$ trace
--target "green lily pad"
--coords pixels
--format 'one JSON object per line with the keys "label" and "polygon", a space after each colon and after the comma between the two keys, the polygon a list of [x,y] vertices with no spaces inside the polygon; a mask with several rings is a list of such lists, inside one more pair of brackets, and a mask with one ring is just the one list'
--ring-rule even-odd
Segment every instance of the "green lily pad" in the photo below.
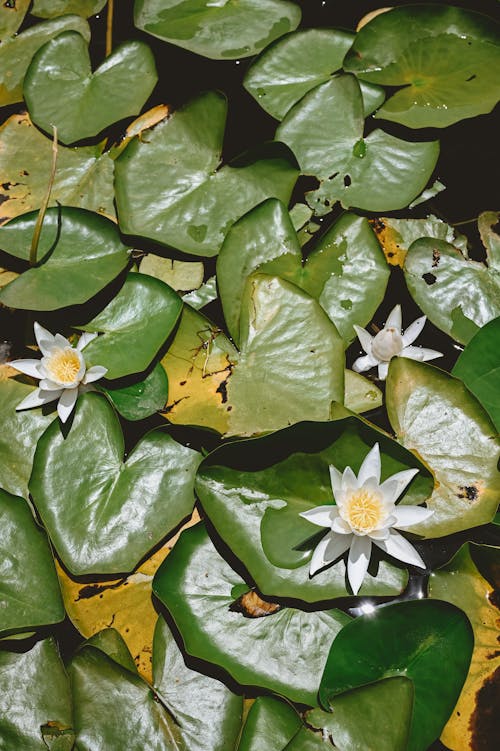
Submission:
{"label": "green lily pad", "polygon": [[116,161],[116,197],[121,230],[126,233],[143,236],[194,255],[213,256],[217,254],[230,225],[254,206],[273,195],[287,204],[298,174],[292,159],[268,150],[259,158],[247,156],[246,161],[220,167],[220,160],[227,106],[225,97],[221,93],[209,92],[199,96],[130,143]]}
{"label": "green lily pad", "polygon": [[466,676],[473,648],[473,633],[466,615],[456,607],[445,602],[428,600],[417,600],[393,604],[377,609],[375,613],[358,617],[342,629],[333,642],[322,679],[319,694],[322,705],[326,707],[337,695],[385,678],[403,676],[413,681],[415,694],[408,746],[408,751],[425,751],[439,735],[455,704]]}
{"label": "green lily pad", "polygon": [[349,369],[345,369],[345,385],[344,404],[347,409],[358,414],[381,407],[383,403],[383,396],[381,390],[369,379]]}
{"label": "green lily pad", "polygon": [[69,435],[63,436],[57,420],[51,424],[39,441],[35,455],[30,487],[35,504],[54,545],[67,569],[75,575],[95,573],[107,574],[131,571],[145,555],[191,513],[194,504],[193,483],[200,456],[197,452],[180,445],[161,429],[146,433],[123,463],[124,441],[119,422],[112,408],[102,396],[90,393],[79,398]]}
{"label": "green lily pad", "polygon": [[111,626],[93,634],[84,644],[94,647],[98,649],[127,670],[137,675],[138,671],[137,666],[120,632]]}
{"label": "green lily pad", "polygon": [[308,194],[308,202],[318,215],[328,213],[335,202],[339,200],[344,208],[354,207],[370,211],[398,210],[405,207],[423,191],[435,167],[439,152],[438,141],[410,142],[402,140],[377,129],[364,138],[364,110],[360,87],[354,76],[340,75],[313,89],[289,111],[276,132],[276,138],[285,143],[292,149],[304,174],[313,175],[320,180],[320,188]]}
{"label": "green lily pad", "polygon": [[493,420],[498,432],[500,432],[500,351],[498,345],[500,338],[500,317],[489,322],[474,336],[458,359],[451,373],[462,380],[483,406]]}
{"label": "green lily pad", "polygon": [[65,613],[53,559],[46,535],[36,524],[30,509],[25,501],[0,490],[0,514],[2,533],[0,545],[0,597],[2,604],[0,611],[0,636],[28,630],[41,626],[56,623],[64,619]]}
{"label": "green lily pad", "polygon": [[158,362],[145,379],[120,388],[108,388],[104,386],[99,387],[108,397],[120,415],[126,419],[132,421],[142,420],[160,411],[165,407],[168,397],[168,380],[166,372]]}
{"label": "green lily pad", "polygon": [[16,0],[16,2],[4,2],[0,7],[0,41],[4,41],[15,34],[23,21],[30,4],[30,0]]}
{"label": "green lily pad", "polygon": [[36,24],[20,34],[3,40],[0,49],[0,106],[23,101],[23,80],[30,63],[34,55],[44,44],[65,31],[73,31],[79,33],[88,42],[90,38],[90,31],[88,23],[78,15],[67,15],[55,19]]}
{"label": "green lily pad", "polygon": [[421,309],[436,326],[459,342],[467,344],[480,328],[493,319],[500,316],[500,278],[497,268],[467,259],[459,250],[443,240],[424,238],[413,243],[406,256],[404,267],[406,283],[411,294]]}
{"label": "green lily pad", "polygon": [[107,0],[33,0],[33,5],[30,12],[32,15],[43,18],[52,18],[68,14],[76,14],[87,18],[100,12],[106,4]]}
{"label": "green lily pad", "polygon": [[121,290],[101,312],[86,325],[77,327],[85,331],[103,333],[84,348],[84,355],[87,366],[100,365],[108,368],[107,379],[115,379],[144,371],[150,364],[174,328],[182,308],[182,300],[170,287],[159,280],[147,275],[130,272]]}
{"label": "green lily pad", "polygon": [[42,414],[42,409],[26,410],[16,412],[15,407],[23,401],[34,388],[31,386],[11,378],[0,382],[0,486],[5,490],[13,495],[29,499],[28,482],[31,473],[34,453],[39,438],[53,419],[53,415]]}
{"label": "green lily pad", "polygon": [[[305,422],[262,438],[225,445],[211,453],[200,466],[196,480],[196,491],[205,511],[221,537],[245,566],[261,591],[268,597],[290,597],[312,602],[347,596],[345,563],[343,559],[310,578],[308,564],[317,541],[310,539],[320,530],[298,514],[321,504],[331,504],[333,500],[328,468],[331,463],[341,471],[348,465],[357,471],[363,459],[375,442],[379,441],[382,458],[382,479],[407,468],[420,467],[419,475],[414,479],[403,499],[403,503],[420,504],[429,496],[432,483],[429,474],[412,455],[383,433],[353,416],[322,423]],[[370,568],[361,590],[362,595],[395,595],[405,588],[408,573],[374,554]]]}
{"label": "green lily pad", "polygon": [[113,123],[139,113],[155,86],[158,79],[153,54],[146,44],[137,40],[119,45],[105,60],[96,71],[92,72],[87,40],[77,33],[71,31],[61,34],[44,45],[33,58],[24,80],[24,96],[33,122],[46,132],[51,133],[53,125],[57,127],[58,139],[67,144],[94,136]]}
{"label": "green lily pad", "polygon": [[[24,751],[46,751],[49,747],[57,751],[71,751],[74,740],[70,684],[54,639],[51,638],[37,642],[30,651],[17,653],[0,650],[0,739],[6,749],[18,749]],[[53,738],[58,738],[60,745],[48,745]]]}
{"label": "green lily pad", "polygon": [[243,291],[248,275],[257,270],[280,277],[295,284],[317,299],[347,343],[356,337],[353,324],[364,326],[370,321],[383,298],[389,275],[389,271],[378,243],[366,219],[352,214],[344,214],[321,239],[307,259],[303,259],[301,249],[289,215],[284,206],[275,199],[270,199],[248,213],[232,226],[227,235],[217,261],[217,280],[227,326],[234,341],[239,342],[238,330],[240,321]]}
{"label": "green lily pad", "polygon": [[321,675],[330,643],[344,624],[350,621],[350,617],[338,610],[307,612],[291,608],[282,608],[264,617],[246,617],[235,609],[235,600],[250,588],[218,553],[209,537],[202,523],[183,531],[179,540],[156,574],[153,583],[153,591],[167,607],[180,631],[187,653],[219,665],[242,685],[256,685],[283,695],[292,701],[314,705]]}
{"label": "green lily pad", "polygon": [[230,0],[136,0],[134,10],[135,25],[140,29],[171,43],[212,59],[231,59],[248,57],[259,52],[277,38],[296,28],[300,21],[301,11],[295,3],[278,0],[240,0],[236,3]]}
{"label": "green lily pad", "polygon": [[400,442],[418,456],[435,475],[435,488],[425,504],[435,512],[425,521],[412,526],[411,532],[428,537],[443,536],[489,522],[494,516],[499,503],[500,477],[497,467],[500,450],[495,428],[487,414],[476,399],[459,380],[431,365],[404,358],[393,358],[389,367],[386,392],[387,411],[392,426]]}
{"label": "green lily pad", "polygon": [[463,254],[467,256],[467,238],[457,233],[456,229],[431,214],[423,219],[410,219],[406,218],[400,219],[393,217],[379,217],[369,221],[382,247],[388,264],[402,266],[408,250],[414,241],[427,237],[444,240],[460,249]]}
{"label": "green lily pad", "polygon": [[[15,217],[40,208],[46,196],[52,160],[52,140],[44,136],[31,122],[27,114],[11,116],[0,128],[0,170],[3,182],[0,186],[0,225]],[[50,206],[54,206],[58,203],[65,206],[74,206],[87,209],[111,218],[115,218],[113,181],[114,163],[107,153],[102,153],[102,144],[94,147],[68,148],[58,145],[57,168],[51,193]]]}
{"label": "green lily pad", "polygon": [[183,747],[187,751],[225,751],[233,748],[240,731],[243,708],[243,699],[229,689],[220,681],[189,668],[186,664],[185,659],[164,619],[160,616],[157,623],[153,645],[153,661],[154,691],[178,725]]}
{"label": "green lily pad", "polygon": [[294,708],[281,700],[270,696],[258,696],[252,705],[243,728],[237,751],[282,751],[296,734],[302,726],[300,718]]}
{"label": "green lily pad", "polygon": [[[25,310],[50,311],[86,302],[114,279],[128,264],[128,251],[121,241],[115,224],[103,216],[81,209],[65,207],[48,209],[44,219],[38,250],[38,263],[5,286],[0,292],[0,302],[5,305]],[[32,236],[38,217],[38,212],[31,212],[12,220],[0,228],[0,249],[17,258],[28,260]]]}
{"label": "green lily pad", "polygon": [[500,97],[500,86],[496,72],[500,63],[500,27],[493,19],[471,11],[439,4],[395,8],[378,16],[360,30],[345,61],[345,68],[368,82],[401,88],[379,110],[376,117],[394,121],[413,128],[432,127],[445,127],[462,119],[490,112]]}
{"label": "green lily pad", "polygon": [[201,309],[218,298],[217,280],[215,275],[214,275],[198,288],[182,296],[183,301],[196,310]]}
{"label": "green lily pad", "polygon": [[490,266],[500,272],[500,234],[497,230],[498,224],[500,220],[500,211],[487,211],[480,214],[478,218],[478,229],[482,241],[487,253],[488,261]]}

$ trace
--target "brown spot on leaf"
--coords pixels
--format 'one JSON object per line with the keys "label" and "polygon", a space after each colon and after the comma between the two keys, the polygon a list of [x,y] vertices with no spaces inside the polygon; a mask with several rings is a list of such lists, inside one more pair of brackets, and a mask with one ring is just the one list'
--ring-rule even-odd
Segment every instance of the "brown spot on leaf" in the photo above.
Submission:
{"label": "brown spot on leaf", "polygon": [[469,729],[471,733],[471,740],[470,751],[491,751],[498,747],[499,731],[500,685],[500,666],[492,675],[488,677],[480,689],[476,692],[475,708],[469,723]]}
{"label": "brown spot on leaf", "polygon": [[487,659],[490,660],[498,658],[500,655],[500,650],[495,650],[495,651],[487,655]]}
{"label": "brown spot on leaf", "polygon": [[89,599],[98,595],[105,590],[110,589],[116,589],[126,582],[125,578],[120,580],[113,582],[109,584],[93,584],[87,585],[81,588],[78,593],[78,597],[74,600],[76,601],[85,599]]}
{"label": "brown spot on leaf", "polygon": [[422,275],[422,279],[426,282],[427,285],[431,285],[435,283],[436,281],[436,276],[431,273],[426,273]]}
{"label": "brown spot on leaf", "polygon": [[241,613],[244,617],[251,618],[257,618],[271,615],[281,609],[280,605],[276,603],[267,602],[260,597],[255,590],[251,590],[239,597],[229,608],[230,611]]}
{"label": "brown spot on leaf", "polygon": [[227,402],[228,397],[227,392],[227,379],[226,379],[221,382],[216,390],[216,393],[220,393],[221,395],[221,400],[223,404]]}
{"label": "brown spot on leaf", "polygon": [[[495,607],[500,610],[500,589],[493,589],[488,595],[488,599],[491,604]],[[500,643],[500,636],[496,638]]]}
{"label": "brown spot on leaf", "polygon": [[434,268],[438,266],[440,261],[441,256],[439,250],[435,248],[433,250],[432,257],[433,261],[432,262],[432,267]]}
{"label": "brown spot on leaf", "polygon": [[472,485],[473,486],[459,486],[460,493],[457,494],[457,497],[461,498],[465,498],[470,501],[475,501],[478,496],[478,491],[477,487]]}

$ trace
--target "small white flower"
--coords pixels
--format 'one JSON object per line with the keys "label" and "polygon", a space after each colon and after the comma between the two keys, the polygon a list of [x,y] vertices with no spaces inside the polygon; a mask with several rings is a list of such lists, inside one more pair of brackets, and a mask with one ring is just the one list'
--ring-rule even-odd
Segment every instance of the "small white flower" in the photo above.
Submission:
{"label": "small white flower", "polygon": [[330,529],[314,550],[310,565],[310,576],[333,562],[349,548],[347,569],[348,579],[355,595],[359,591],[369,564],[372,542],[389,555],[404,562],[425,568],[425,564],[413,546],[394,529],[409,527],[426,519],[434,512],[424,507],[410,505],[396,506],[395,502],[419,470],[413,469],[398,472],[380,483],[381,463],[378,442],[364,458],[357,477],[349,466],[341,473],[330,464],[331,485],[336,505],[322,505],[299,514],[313,524]]}
{"label": "small white flower", "polygon": [[396,305],[391,312],[383,328],[375,336],[371,336],[367,331],[359,326],[354,325],[359,341],[366,355],[357,359],[352,367],[355,372],[364,372],[378,365],[378,379],[385,379],[387,375],[389,362],[393,356],[399,356],[420,361],[427,361],[443,356],[440,352],[427,348],[411,346],[422,330],[426,321],[426,315],[417,319],[402,333],[401,305]]}
{"label": "small white flower", "polygon": [[12,361],[10,365],[21,372],[40,380],[39,388],[28,395],[15,409],[19,410],[39,406],[58,399],[57,411],[62,422],[66,422],[75,405],[79,391],[84,390],[84,386],[101,378],[107,373],[107,368],[100,366],[94,366],[87,368],[81,350],[98,335],[94,333],[83,333],[75,348],[66,338],[59,334],[54,336],[35,321],[34,328],[36,340],[42,355],[42,359],[24,359]]}

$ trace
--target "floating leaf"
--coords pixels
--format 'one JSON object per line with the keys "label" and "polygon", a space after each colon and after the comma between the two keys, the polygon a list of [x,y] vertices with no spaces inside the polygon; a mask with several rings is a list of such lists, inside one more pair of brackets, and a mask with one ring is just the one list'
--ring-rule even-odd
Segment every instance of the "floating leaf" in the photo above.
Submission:
{"label": "floating leaf", "polygon": [[[180,298],[170,287],[159,280],[149,276],[130,272],[127,277],[120,291],[102,311],[86,325],[77,327],[85,331],[103,333],[84,348],[84,355],[87,365],[101,365],[108,369],[106,375],[107,379],[115,379],[144,371],[150,364],[172,331],[181,312],[182,302]],[[133,299],[133,306],[129,303]]]}
{"label": "floating leaf", "polygon": [[369,220],[372,227],[380,243],[388,264],[402,267],[408,250],[412,243],[420,238],[429,237],[447,241],[467,255],[467,241],[465,237],[456,233],[454,228],[432,215],[424,219],[399,219],[392,217],[381,217]]}
{"label": "floating leaf", "polygon": [[[383,478],[402,470],[419,466],[419,462],[408,452],[384,434],[353,416],[323,423],[305,422],[262,438],[225,445],[210,454],[200,466],[196,481],[196,491],[206,513],[225,543],[244,564],[261,592],[270,597],[291,597],[313,603],[347,595],[344,559],[311,578],[309,574],[309,562],[315,542],[309,542],[318,530],[298,514],[323,503],[331,504],[333,499],[328,467],[331,463],[341,471],[348,465],[357,471],[363,458],[376,441],[380,442]],[[360,594],[388,595],[400,592],[406,584],[406,570],[375,556]],[[403,499],[406,504],[422,503],[428,495],[432,484],[428,473],[420,464],[420,471]]]}
{"label": "floating leaf", "polygon": [[[0,128],[0,170],[3,182],[0,186],[0,225],[13,218],[40,207],[46,195],[52,160],[52,141],[39,132],[26,114],[11,116]],[[60,203],[65,206],[75,206],[88,209],[111,218],[115,218],[113,182],[114,165],[107,153],[101,153],[102,147],[65,148],[59,145],[56,172],[51,194],[50,206]]]}
{"label": "floating leaf", "polygon": [[478,222],[478,228],[483,244],[486,249],[488,258],[489,266],[500,271],[500,233],[497,231],[500,220],[500,212],[487,211],[479,215]]}
{"label": "floating leaf", "polygon": [[211,302],[215,301],[218,297],[218,293],[216,276],[215,275],[211,277],[197,289],[182,296],[183,301],[196,310],[201,309]]}
{"label": "floating leaf", "polygon": [[303,173],[316,176],[320,182],[320,188],[308,194],[308,202],[317,214],[326,214],[337,200],[344,208],[355,207],[370,211],[384,211],[404,208],[424,189],[436,164],[439,148],[438,141],[418,142],[406,142],[377,129],[364,138],[364,114],[362,97],[359,85],[353,76],[341,75],[313,89],[289,111],[276,132],[276,138],[286,143],[294,152]]}
{"label": "floating leaf", "polygon": [[271,196],[275,196],[288,203],[298,173],[290,158],[269,150],[261,158],[247,157],[244,165],[241,161],[220,167],[220,157],[227,109],[225,97],[221,93],[209,92],[200,95],[149,131],[147,137],[135,138],[116,161],[116,197],[121,229],[126,233],[144,236],[194,255],[213,256],[217,254],[229,226],[252,207]]}
{"label": "floating leaf", "polygon": [[41,626],[56,623],[64,619],[65,615],[51,551],[45,533],[37,526],[30,509],[25,501],[0,490],[0,522],[2,530],[2,536],[0,544],[0,597],[2,605],[0,611],[0,635],[4,636],[13,633],[29,630]]}
{"label": "floating leaf", "polygon": [[[81,209],[65,207],[48,209],[45,215],[38,248],[38,265],[26,271],[0,291],[0,303],[16,308],[41,311],[55,310],[88,301],[116,277],[128,264],[128,251],[121,241],[115,224],[103,216]],[[0,228],[0,249],[15,257],[28,261],[31,241],[39,212],[32,212],[16,218]]]}
{"label": "floating leaf", "polygon": [[127,117],[138,114],[158,81],[153,54],[146,44],[137,40],[119,45],[92,74],[87,41],[77,32],[68,31],[57,36],[42,47],[33,58],[24,80],[24,96],[33,122],[46,132],[51,133],[53,126],[57,127],[58,139],[66,144],[95,136],[108,126]]}
{"label": "floating leaf", "polygon": [[282,751],[302,726],[300,717],[292,706],[272,696],[259,696],[252,705],[243,728],[237,751],[253,751],[257,748],[261,751]]}
{"label": "floating leaf", "polygon": [[185,0],[179,4],[178,0],[135,0],[135,24],[138,28],[166,41],[212,59],[232,59],[248,57],[259,52],[277,38],[296,28],[301,18],[300,10],[295,3],[278,0],[239,0],[238,4],[225,0]]}
{"label": "floating leaf", "polygon": [[23,97],[23,80],[31,60],[35,54],[44,44],[65,31],[73,31],[79,33],[88,42],[90,38],[90,30],[87,22],[77,15],[67,15],[59,18],[36,24],[20,34],[3,40],[0,49],[0,106],[22,101]]}
{"label": "floating leaf", "polygon": [[106,4],[107,0],[33,0],[33,5],[30,11],[32,15],[43,18],[52,18],[68,14],[76,14],[87,18],[100,12]]}
{"label": "floating leaf", "polygon": [[467,259],[459,250],[443,240],[424,238],[414,242],[407,254],[404,265],[405,279],[411,294],[421,309],[435,325],[456,340],[463,343],[468,343],[478,329],[494,318],[500,316],[500,282],[498,273],[495,268]]}
{"label": "floating leaf", "polygon": [[500,476],[497,467],[500,451],[495,429],[486,412],[461,382],[436,367],[405,358],[394,358],[390,363],[386,394],[387,410],[392,427],[403,445],[418,455],[434,474],[435,484],[434,491],[425,504],[435,512],[426,521],[413,525],[410,532],[427,537],[438,537],[486,523],[492,519],[497,509],[500,496]]}
{"label": "floating leaf", "polygon": [[159,279],[164,282],[177,291],[188,291],[197,289],[202,285],[204,274],[204,267],[202,262],[191,262],[177,261],[169,258],[165,258],[149,253],[142,260],[139,267],[139,271]]}
{"label": "floating leaf", "polygon": [[22,23],[30,4],[30,0],[17,0],[14,2],[3,2],[0,7],[0,41],[4,41],[9,37],[14,35]]}
{"label": "floating leaf", "polygon": [[249,588],[217,552],[206,531],[204,524],[200,524],[182,533],[172,552],[157,572],[153,584],[153,591],[167,607],[179,629],[188,653],[221,666],[242,685],[256,685],[283,695],[291,700],[310,705],[315,705],[319,681],[331,641],[342,626],[351,619],[339,610],[308,612],[285,607],[266,617],[248,618],[231,607],[239,595]]}
{"label": "floating leaf", "polygon": [[168,398],[168,379],[165,371],[158,362],[145,379],[120,388],[108,388],[104,386],[99,387],[108,397],[120,415],[126,419],[132,421],[142,420],[164,409]]}
{"label": "floating leaf", "polygon": [[194,477],[200,458],[198,453],[177,443],[162,429],[149,432],[139,442],[123,464],[123,437],[119,422],[112,408],[102,396],[90,393],[80,396],[69,433],[64,437],[57,420],[52,423],[39,441],[35,455],[30,488],[36,507],[65,566],[74,574],[108,574],[132,571],[141,559],[191,513],[194,503],[193,487]]}
{"label": "floating leaf", "polygon": [[461,751],[466,748],[494,747],[497,736],[491,714],[494,688],[497,684],[500,671],[500,657],[498,633],[499,613],[497,594],[500,587],[500,548],[465,544],[445,566],[432,573],[429,582],[429,595],[452,603],[464,611],[472,624],[475,640],[475,646],[468,676],[459,700],[441,736],[444,743],[453,751]]}
{"label": "floating leaf", "polygon": [[500,97],[500,88],[496,71],[500,62],[500,29],[495,20],[471,11],[445,5],[396,7],[378,16],[360,30],[345,61],[345,69],[355,73],[362,79],[372,83],[397,87],[401,87],[379,110],[375,117],[391,120],[413,128],[432,127],[445,127],[462,119],[490,112]]}
{"label": "floating leaf", "polygon": [[413,680],[415,694],[407,751],[427,751],[429,746],[439,735],[455,704],[466,676],[473,648],[473,636],[470,624],[464,613],[454,606],[440,601],[418,600],[393,604],[377,609],[375,613],[361,616],[345,626],[335,639],[330,651],[320,687],[320,702],[326,707],[337,695],[385,678],[402,676]]}
{"label": "floating leaf", "polygon": [[383,403],[383,396],[381,391],[372,381],[358,373],[348,369],[345,369],[345,387],[344,404],[347,409],[358,414],[381,407]]}

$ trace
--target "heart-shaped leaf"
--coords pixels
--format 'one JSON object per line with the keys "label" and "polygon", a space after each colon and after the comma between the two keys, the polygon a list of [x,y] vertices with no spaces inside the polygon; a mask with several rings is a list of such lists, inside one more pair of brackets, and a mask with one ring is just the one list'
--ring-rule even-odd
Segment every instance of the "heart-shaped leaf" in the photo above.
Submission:
{"label": "heart-shaped leaf", "polygon": [[287,204],[298,174],[290,156],[268,150],[261,158],[247,157],[246,161],[220,167],[220,158],[227,107],[225,98],[221,93],[209,92],[199,96],[138,138],[133,140],[116,161],[116,197],[121,230],[126,233],[143,236],[194,255],[213,256],[217,254],[229,226],[254,206],[272,195]]}
{"label": "heart-shaped leaf", "polygon": [[500,280],[497,268],[467,259],[459,250],[443,240],[424,238],[413,243],[407,254],[404,265],[405,279],[411,294],[421,309],[436,326],[459,342],[468,343],[480,327],[500,315]]}
{"label": "heart-shaped leaf", "polygon": [[428,537],[438,537],[486,523],[492,519],[497,509],[500,497],[500,474],[497,468],[500,452],[500,446],[494,425],[479,403],[458,379],[435,367],[406,358],[394,358],[390,363],[386,393],[387,410],[391,424],[400,442],[423,460],[435,477],[434,491],[425,504],[435,512],[427,520],[412,526],[411,532]]}
{"label": "heart-shaped leaf", "polygon": [[[54,639],[50,638],[36,643],[30,651],[17,653],[0,650],[0,737],[5,748],[33,751],[46,751],[49,747],[57,751],[71,751],[74,740],[70,685]],[[59,745],[49,745],[55,738]]]}
{"label": "heart-shaped leaf", "polygon": [[[84,354],[87,365],[101,365],[108,369],[106,375],[107,379],[115,379],[144,371],[150,364],[174,328],[182,308],[182,300],[168,285],[150,276],[133,272],[129,273],[121,290],[99,314],[84,326],[78,326],[85,331],[103,333],[84,348]],[[133,299],[133,306],[129,303]]]}
{"label": "heart-shaped leaf", "polygon": [[252,705],[243,728],[237,751],[253,751],[257,748],[261,751],[282,751],[296,734],[302,726],[301,720],[295,709],[283,701],[270,696],[258,696]]}
{"label": "heart-shaped leaf", "polygon": [[[103,216],[81,209],[65,207],[48,209],[45,215],[38,248],[38,265],[26,271],[0,291],[0,303],[17,308],[42,311],[54,310],[85,302],[95,295],[117,276],[128,264],[128,251],[121,241],[115,224]],[[39,212],[32,212],[12,220],[0,229],[0,249],[17,258],[28,260],[31,242]]]}
{"label": "heart-shaped leaf", "polygon": [[327,213],[336,201],[340,201],[344,208],[355,207],[370,211],[394,210],[403,208],[422,192],[434,169],[439,152],[438,141],[410,142],[402,140],[377,129],[364,138],[364,113],[362,97],[358,82],[353,76],[342,75],[316,87],[289,111],[276,132],[276,138],[286,143],[294,152],[303,173],[316,176],[320,181],[320,187],[308,195],[308,202],[317,215]]}
{"label": "heart-shaped leaf", "polygon": [[0,41],[3,42],[9,37],[14,35],[22,23],[30,4],[30,0],[18,0],[15,2],[4,2],[0,7]]}
{"label": "heart-shaped leaf", "polygon": [[498,431],[500,432],[500,350],[498,346],[500,339],[500,317],[489,322],[474,336],[458,359],[452,371],[453,375],[461,379],[472,393],[477,397],[492,419]]}
{"label": "heart-shaped leaf", "polygon": [[245,617],[245,604],[240,601],[249,588],[218,553],[210,539],[202,523],[182,533],[172,552],[158,570],[153,583],[153,591],[167,607],[181,633],[187,653],[221,666],[242,685],[257,685],[283,695],[291,700],[310,705],[315,705],[319,681],[331,639],[350,618],[339,610],[309,612],[288,608],[274,608],[274,612],[263,617]]}
{"label": "heart-shaped leaf", "polygon": [[134,20],[138,28],[166,41],[212,59],[231,59],[248,57],[259,52],[277,38],[296,28],[301,19],[301,11],[295,3],[277,0],[203,0],[136,0]]}
{"label": "heart-shaped leaf", "polygon": [[[27,114],[11,116],[0,128],[0,170],[3,182],[0,186],[0,226],[11,219],[40,207],[46,195],[52,160],[52,141],[44,136],[32,123]],[[51,193],[50,205],[75,206],[88,209],[111,218],[115,218],[113,181],[114,163],[107,153],[102,153],[102,145],[94,147],[66,148],[60,145],[58,149],[57,168]]]}
{"label": "heart-shaped leaf", "polygon": [[[381,449],[383,478],[402,470],[419,466],[417,460],[388,437],[352,415],[346,418],[323,423],[303,423],[262,438],[226,445],[211,453],[201,464],[196,481],[196,493],[220,536],[243,563],[261,591],[269,597],[288,597],[314,602],[347,596],[345,563],[343,559],[310,579],[308,564],[317,541],[305,545],[318,530],[298,514],[323,503],[331,504],[333,499],[328,467],[331,463],[341,471],[348,465],[356,471],[370,448],[378,441]],[[375,564],[375,556],[360,594],[388,595],[400,592],[407,582],[406,571],[378,558]],[[422,468],[404,498],[405,503],[423,503],[430,491],[431,483],[428,472]]]}
{"label": "heart-shaped leaf", "polygon": [[90,393],[80,396],[69,435],[63,436],[57,420],[52,423],[39,441],[35,455],[30,487],[36,506],[62,561],[71,573],[78,575],[97,573],[107,574],[131,571],[144,556],[184,518],[190,514],[194,503],[193,487],[194,475],[200,460],[198,453],[177,443],[163,430],[154,430],[142,438],[123,464],[124,441],[119,422],[112,408],[102,396]]}
{"label": "heart-shaped leaf", "polygon": [[26,74],[24,85],[24,95],[33,122],[50,134],[53,126],[57,127],[58,139],[67,144],[97,135],[110,124],[139,113],[158,81],[153,54],[148,46],[140,41],[127,42],[117,47],[92,74],[87,42],[79,33],[70,31],[59,35],[43,46],[34,57]]}
{"label": "heart-shaped leaf", "polygon": [[77,14],[87,18],[100,12],[106,4],[106,0],[33,0],[33,4],[30,12],[32,15],[43,18],[51,18],[69,14]]}
{"label": "heart-shaped leaf", "polygon": [[34,453],[38,439],[53,419],[53,415],[46,415],[42,413],[42,409],[15,411],[16,406],[20,403],[33,391],[33,387],[14,379],[10,378],[0,383],[0,486],[9,493],[28,499],[28,481],[31,473]]}
{"label": "heart-shaped leaf", "polygon": [[402,267],[408,250],[413,242],[421,238],[428,237],[444,240],[458,248],[466,255],[467,251],[467,240],[465,236],[458,234],[454,228],[431,214],[425,219],[400,219],[393,217],[380,217],[369,221],[380,243],[388,264]]}
{"label": "heart-shaped leaf", "polygon": [[475,646],[468,676],[457,705],[442,734],[442,741],[453,751],[475,746],[478,737],[486,749],[490,743],[493,749],[496,742],[496,731],[491,720],[491,711],[488,698],[500,671],[500,653],[498,649],[498,626],[499,610],[496,595],[500,587],[500,548],[465,544],[445,566],[432,573],[429,582],[429,596],[450,602],[463,610],[471,621],[474,632]]}
{"label": "heart-shaped leaf", "polygon": [[500,26],[492,19],[465,9],[439,5],[417,5],[395,8],[378,16],[360,30],[345,62],[345,68],[368,82],[401,88],[385,103],[375,116],[397,122],[413,128],[432,127],[445,127],[464,118],[490,112],[500,97],[500,86],[496,72],[500,63]]}
{"label": "heart-shaped leaf", "polygon": [[46,535],[36,524],[31,511],[25,501],[0,490],[0,521],[2,532],[0,547],[0,599],[2,603],[0,610],[0,636],[32,629],[42,625],[52,624],[63,620],[65,615],[53,559]]}
{"label": "heart-shaped leaf", "polygon": [[128,420],[135,421],[144,419],[158,412],[165,407],[168,397],[168,379],[162,365],[158,362],[145,379],[119,388],[108,388],[103,386],[99,387],[108,397],[120,415]]}
{"label": "heart-shaped leaf", "polygon": [[439,601],[418,600],[398,603],[379,608],[373,613],[361,616],[345,626],[333,642],[321,682],[319,697],[326,708],[332,699],[342,693],[393,676],[405,676],[413,681],[415,694],[409,740],[407,747],[408,751],[426,751],[431,743],[438,737],[454,706],[466,676],[473,648],[473,633],[466,615],[455,606]]}
{"label": "heart-shaped leaf", "polygon": [[79,33],[88,43],[90,39],[90,31],[88,23],[78,15],[66,15],[59,18],[36,24],[20,34],[3,40],[0,49],[0,106],[22,101],[23,97],[23,80],[32,58],[35,54],[44,44],[63,32],[72,31]]}

